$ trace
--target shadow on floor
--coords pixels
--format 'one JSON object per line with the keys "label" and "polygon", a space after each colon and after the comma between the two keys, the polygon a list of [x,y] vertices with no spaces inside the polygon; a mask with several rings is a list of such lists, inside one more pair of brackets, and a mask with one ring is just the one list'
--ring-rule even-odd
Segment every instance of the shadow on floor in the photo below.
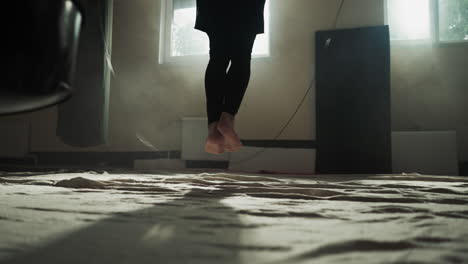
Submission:
{"label": "shadow on floor", "polygon": [[0,264],[27,263],[69,264],[88,263],[111,264],[136,263],[141,264],[152,263],[242,263],[239,256],[241,248],[240,243],[242,232],[251,227],[243,225],[235,211],[221,202],[222,199],[229,197],[229,193],[218,191],[192,190],[181,198],[165,203],[157,204],[147,209],[115,214],[108,218],[97,222],[83,229],[74,232],[50,244],[34,250],[30,252],[1,261]]}

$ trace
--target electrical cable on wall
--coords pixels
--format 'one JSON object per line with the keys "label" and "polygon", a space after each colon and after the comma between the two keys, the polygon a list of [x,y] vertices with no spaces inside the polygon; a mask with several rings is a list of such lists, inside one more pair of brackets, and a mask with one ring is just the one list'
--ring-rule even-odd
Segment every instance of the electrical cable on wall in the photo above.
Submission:
{"label": "electrical cable on wall", "polygon": [[[297,114],[299,110],[302,106],[313,85],[315,84],[315,78],[313,78],[303,98],[296,109],[296,110],[289,120],[286,123],[278,134],[273,140],[277,140],[283,133]],[[235,165],[237,165],[248,161],[253,159],[263,153],[267,150],[267,148],[263,148],[263,150],[261,150],[250,157],[239,161],[233,161],[235,162],[230,161],[230,164]],[[333,28],[337,28],[338,21],[340,17],[345,1],[346,0],[341,0],[336,16],[334,22]]]}

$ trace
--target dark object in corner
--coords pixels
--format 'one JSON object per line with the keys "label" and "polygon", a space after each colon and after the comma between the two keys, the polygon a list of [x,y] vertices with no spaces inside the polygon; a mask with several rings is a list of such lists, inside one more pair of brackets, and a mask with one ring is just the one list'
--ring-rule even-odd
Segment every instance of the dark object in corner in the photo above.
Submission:
{"label": "dark object in corner", "polygon": [[110,84],[111,72],[110,59],[111,53],[113,0],[76,0],[86,13],[85,24],[80,35],[80,43],[77,60],[76,73],[74,84],[76,88],[72,98],[58,107],[58,111],[56,135],[63,143],[75,147],[90,147],[102,145],[108,143],[109,110],[110,100]]}
{"label": "dark object in corner", "polygon": [[4,65],[6,65],[2,86],[0,90],[0,115],[15,114],[37,110],[63,102],[72,96],[72,88],[78,44],[82,21],[82,14],[74,2],[70,0],[50,0],[46,1],[28,0],[9,2],[4,10],[9,13],[7,17],[11,20],[6,23],[4,39],[6,44]]}
{"label": "dark object in corner", "polygon": [[316,72],[317,83],[316,87],[317,133],[317,151],[316,172],[322,174],[369,174],[392,173],[391,147],[390,65],[390,46],[388,25],[373,27],[339,30],[316,32],[316,59],[317,63]]}

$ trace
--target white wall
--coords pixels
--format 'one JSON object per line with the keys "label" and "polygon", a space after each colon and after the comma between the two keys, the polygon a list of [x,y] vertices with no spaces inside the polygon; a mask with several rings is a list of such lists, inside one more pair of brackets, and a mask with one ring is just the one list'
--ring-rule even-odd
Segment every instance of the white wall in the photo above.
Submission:
{"label": "white wall", "polygon": [[[114,0],[113,62],[116,74],[111,82],[110,145],[91,148],[76,148],[65,146],[55,137],[56,117],[56,108],[16,117],[0,118],[0,127],[3,120],[17,119],[23,122],[31,122],[33,127],[31,151],[142,151],[151,150],[135,136],[140,135],[153,144],[159,150],[179,150],[181,146],[180,118],[186,117],[206,116],[203,80],[206,62],[158,65],[160,0]],[[340,0],[271,0],[271,57],[252,61],[252,79],[237,119],[237,129],[242,139],[273,139],[294,112],[306,91],[314,72],[314,31],[331,28]],[[441,47],[401,46],[392,46],[392,117],[394,130],[456,130],[459,134],[459,155],[461,160],[468,160],[468,103],[467,75],[468,45],[462,44]],[[383,0],[347,0],[337,27],[351,27],[384,24],[384,11]],[[280,139],[297,140],[313,140],[315,136],[315,123],[314,88],[310,96]]]}
{"label": "white wall", "polygon": [[452,130],[457,131],[458,149],[459,160],[468,161],[468,109],[467,105],[468,97],[468,74],[468,43],[462,44],[452,44],[437,46],[418,45],[414,46],[396,45],[392,47],[392,109],[393,129],[406,131],[431,130]]}
{"label": "white wall", "polygon": [[[110,130],[110,145],[91,148],[75,148],[63,145],[55,135],[56,121],[56,107],[19,117],[31,121],[33,130],[31,151],[139,151],[152,150],[140,141],[135,135],[139,135],[150,142],[159,150],[179,150],[181,146],[180,118],[185,117],[206,116],[205,96],[203,82],[206,62],[158,65],[160,1],[150,0],[114,0],[113,63],[116,74],[111,81]],[[314,31],[332,28],[340,0],[271,0],[271,57],[253,60],[251,82],[236,121],[238,132],[243,139],[273,139],[292,115],[306,92],[314,72]],[[380,25],[384,23],[383,0],[347,0],[344,5],[338,27],[350,27]],[[314,88],[293,121],[280,138],[290,140],[313,140],[315,136],[315,123]]]}
{"label": "white wall", "polygon": [[[149,141],[159,150],[179,150],[181,146],[180,118],[186,117],[206,116],[205,96],[203,83],[206,61],[196,63],[158,64],[160,1],[150,0],[115,0],[114,7],[113,52],[113,64],[116,74],[111,81],[110,130],[110,145],[91,148],[75,148],[64,145],[55,137],[56,107],[27,115],[33,124],[32,151],[138,151],[153,150],[138,140],[137,134]],[[314,31],[332,28],[340,0],[271,0],[271,57],[256,59],[252,62],[252,73],[251,82],[236,121],[238,132],[243,139],[273,139],[289,119],[305,94],[314,72]],[[384,23],[383,0],[354,0],[346,1],[337,27],[350,27],[380,25]],[[313,140],[315,136],[315,123],[314,88],[310,96],[288,128],[280,138],[284,140]]]}

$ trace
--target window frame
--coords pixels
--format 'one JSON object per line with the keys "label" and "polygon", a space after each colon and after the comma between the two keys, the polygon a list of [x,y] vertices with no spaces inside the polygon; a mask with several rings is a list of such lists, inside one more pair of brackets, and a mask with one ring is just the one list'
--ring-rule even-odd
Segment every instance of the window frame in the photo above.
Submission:
{"label": "window frame", "polygon": [[[441,46],[455,44],[468,44],[468,40],[444,41],[440,39],[440,24],[439,0],[429,0],[430,4],[430,24],[431,32],[430,30],[431,35],[430,39],[418,40],[391,40],[391,45],[398,46],[402,45],[406,46],[413,45],[434,45]],[[388,16],[388,2],[393,0],[384,0],[384,21],[385,25],[389,25]]]}
{"label": "window frame", "polygon": [[[160,9],[161,11],[159,25],[159,43],[158,54],[159,52],[158,60],[159,64],[183,63],[187,63],[191,64],[196,63],[205,63],[209,58],[209,54],[192,55],[176,56],[171,56],[172,27],[173,13],[173,0],[160,0],[161,4]],[[256,55],[252,54],[252,60],[263,59],[270,58],[271,54],[271,41],[270,18],[270,11],[271,9],[270,4],[270,0],[266,0],[265,11],[268,7],[268,14],[265,18],[265,31],[268,35],[268,50],[266,54]]]}

